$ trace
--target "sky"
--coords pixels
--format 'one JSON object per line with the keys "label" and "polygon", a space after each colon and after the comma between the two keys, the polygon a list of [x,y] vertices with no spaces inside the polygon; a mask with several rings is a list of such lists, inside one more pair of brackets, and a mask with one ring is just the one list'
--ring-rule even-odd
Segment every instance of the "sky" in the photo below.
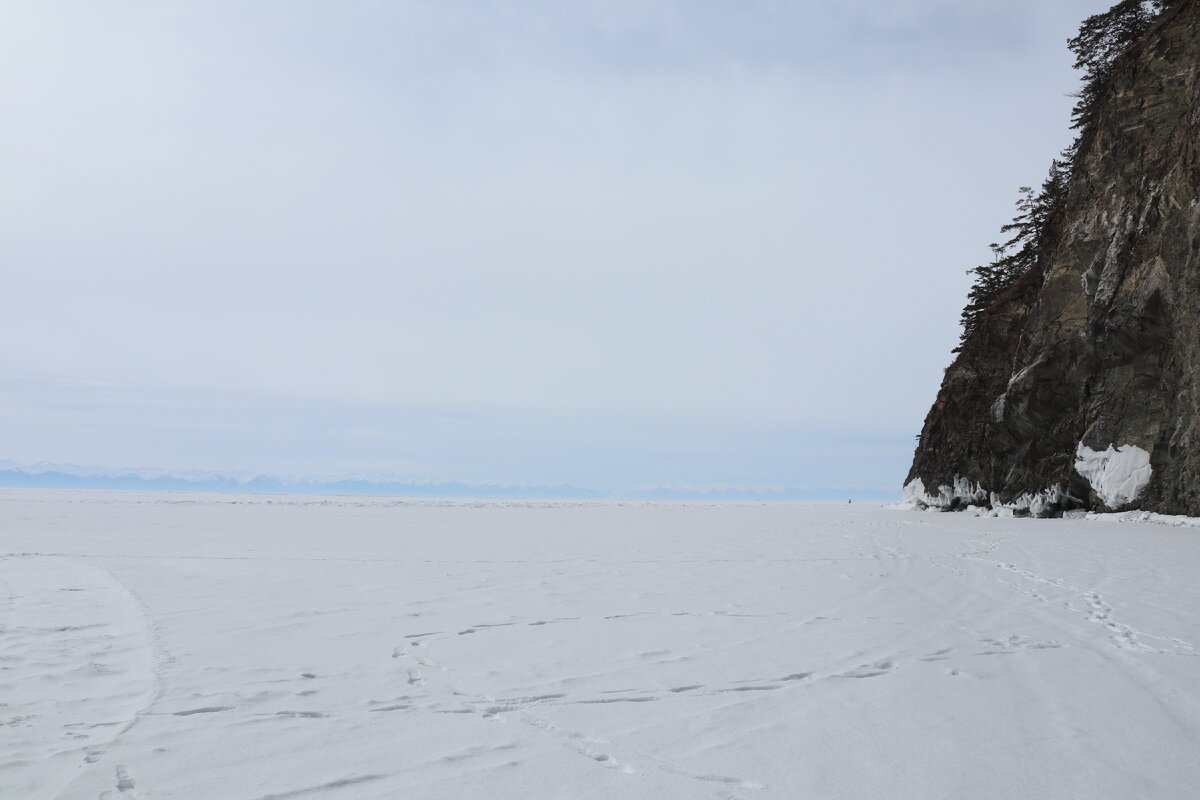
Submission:
{"label": "sky", "polygon": [[940,0],[568,2],[41,2],[6,2],[0,50],[0,460],[303,476],[579,486],[617,493],[635,487],[737,487],[899,493],[922,421],[952,355],[970,267],[985,260],[1022,184],[1040,183],[1051,158],[1069,142],[1068,117],[1077,80],[1064,42],[1105,0]]}

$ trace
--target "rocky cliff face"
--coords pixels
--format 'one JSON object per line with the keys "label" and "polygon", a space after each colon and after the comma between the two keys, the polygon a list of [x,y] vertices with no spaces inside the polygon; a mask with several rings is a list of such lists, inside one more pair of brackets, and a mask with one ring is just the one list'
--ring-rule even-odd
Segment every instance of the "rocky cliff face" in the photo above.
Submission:
{"label": "rocky cliff face", "polygon": [[1018,281],[981,319],[947,372],[935,404],[927,416],[905,490],[911,500],[946,507],[977,503],[1049,516],[1068,508],[1138,508],[1168,513],[1200,515],[1200,2],[1188,1],[1171,10],[1119,61],[1093,127],[1084,134],[1072,172],[1069,192],[1049,223],[1049,237],[1037,266]]}

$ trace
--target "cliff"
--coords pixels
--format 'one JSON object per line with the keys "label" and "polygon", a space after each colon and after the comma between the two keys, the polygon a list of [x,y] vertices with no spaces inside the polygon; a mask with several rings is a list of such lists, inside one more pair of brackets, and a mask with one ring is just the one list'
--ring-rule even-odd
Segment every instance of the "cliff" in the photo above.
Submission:
{"label": "cliff", "polygon": [[1066,195],[1052,215],[1038,263],[984,312],[949,368],[925,423],[906,484],[906,496],[914,502],[949,508],[975,503],[1049,516],[1070,508],[1138,508],[1166,513],[1200,515],[1200,107],[1200,2],[1188,0],[1170,9],[1117,62],[1093,123],[1081,136]]}

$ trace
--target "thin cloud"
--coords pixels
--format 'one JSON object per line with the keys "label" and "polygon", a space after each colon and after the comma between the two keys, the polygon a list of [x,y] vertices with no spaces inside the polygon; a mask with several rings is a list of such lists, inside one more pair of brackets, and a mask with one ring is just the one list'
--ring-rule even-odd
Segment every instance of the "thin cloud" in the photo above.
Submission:
{"label": "thin cloud", "polygon": [[[1093,4],[910,2],[604,5],[582,10],[571,4],[229,4],[18,6],[0,37],[0,97],[15,123],[0,130],[1,371],[11,410],[0,423],[12,459],[281,472],[401,472],[408,478],[620,484],[848,485],[865,471],[896,482],[952,345],[968,268],[985,254],[1018,184],[1034,181],[1067,138],[1071,60],[1061,44]],[[865,428],[881,437],[864,449],[852,437]],[[449,417],[486,421],[465,427],[430,422]]]}

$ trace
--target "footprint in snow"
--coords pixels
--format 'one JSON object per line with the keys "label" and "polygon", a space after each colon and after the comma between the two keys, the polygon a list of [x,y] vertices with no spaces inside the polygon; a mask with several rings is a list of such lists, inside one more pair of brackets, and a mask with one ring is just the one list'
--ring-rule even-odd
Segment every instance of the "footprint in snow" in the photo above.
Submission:
{"label": "footprint in snow", "polygon": [[173,713],[176,716],[189,716],[199,714],[203,714],[214,713],[232,710],[233,706],[209,706],[178,711]]}
{"label": "footprint in snow", "polygon": [[119,794],[123,798],[136,798],[136,785],[127,768],[123,765],[117,765],[115,768],[116,788]]}
{"label": "footprint in snow", "polygon": [[834,677],[860,679],[880,676],[892,671],[896,668],[896,664],[893,660],[887,659],[874,662],[870,664],[862,665],[854,669]]}
{"label": "footprint in snow", "polygon": [[990,649],[974,654],[979,656],[1002,655],[1012,654],[1025,649],[1039,650],[1056,649],[1063,646],[1055,640],[1031,641],[1025,636],[1013,635],[1004,639],[982,638],[978,640],[981,644],[987,645]]}

